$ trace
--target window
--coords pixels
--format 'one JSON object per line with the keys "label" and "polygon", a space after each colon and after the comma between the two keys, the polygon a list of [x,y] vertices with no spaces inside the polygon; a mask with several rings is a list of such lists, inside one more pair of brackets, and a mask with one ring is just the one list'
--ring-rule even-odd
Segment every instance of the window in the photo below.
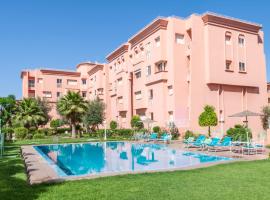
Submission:
{"label": "window", "polygon": [[145,45],[145,50],[146,58],[148,61],[151,57],[151,53],[150,49],[151,47],[151,43],[150,42]]}
{"label": "window", "polygon": [[86,85],[87,81],[86,79],[82,79],[82,85]]}
{"label": "window", "polygon": [[103,88],[99,88],[98,90],[97,88],[98,94],[99,95],[103,95]]}
{"label": "window", "polygon": [[29,81],[28,79],[28,86],[31,87],[35,87],[35,80],[34,79],[30,79]]}
{"label": "window", "polygon": [[43,79],[42,78],[38,78],[37,82],[39,83],[43,83]]}
{"label": "window", "polygon": [[238,40],[238,42],[239,46],[243,47],[245,44],[245,40],[243,35],[239,35]]}
{"label": "window", "polygon": [[61,87],[62,85],[62,79],[57,79],[57,87]]}
{"label": "window", "polygon": [[135,99],[138,100],[142,98],[142,96],[141,91],[137,91],[136,93],[135,91]]}
{"label": "window", "polygon": [[150,89],[148,92],[148,96],[149,100],[152,100],[153,98],[153,89]]}
{"label": "window", "polygon": [[243,62],[239,62],[239,72],[246,72],[246,70],[245,63]]}
{"label": "window", "polygon": [[157,64],[156,65],[156,72],[160,72],[165,71],[166,67],[166,62],[161,62]]}
{"label": "window", "polygon": [[86,92],[84,90],[82,93],[82,97],[86,98],[84,97],[86,97]]}
{"label": "window", "polygon": [[146,76],[150,76],[151,74],[151,66],[147,66],[146,69]]}
{"label": "window", "polygon": [[67,80],[67,84],[69,85],[73,85],[73,86],[77,85],[77,80]]}
{"label": "window", "polygon": [[170,111],[168,112],[169,118],[169,122],[173,122],[174,121],[173,112],[174,111]]}
{"label": "window", "polygon": [[61,97],[61,93],[59,92],[58,91],[56,95],[58,99],[59,98]]}
{"label": "window", "polygon": [[184,36],[183,34],[175,34],[175,40],[176,44],[184,44],[185,43]]}
{"label": "window", "polygon": [[122,97],[118,97],[118,102],[119,104],[123,104],[123,97],[121,96]]}
{"label": "window", "polygon": [[52,97],[52,93],[49,91],[43,91],[43,97],[47,98],[51,98]]}
{"label": "window", "polygon": [[123,83],[122,78],[119,78],[117,81],[118,85],[122,85],[122,81]]}
{"label": "window", "polygon": [[158,47],[160,46],[160,37],[158,37],[155,39],[156,47]]}
{"label": "window", "polygon": [[228,45],[232,44],[231,43],[231,33],[230,32],[226,32],[225,35],[225,43]]}
{"label": "window", "polygon": [[168,93],[169,95],[173,95],[173,86],[171,85],[169,86],[168,87]]}
{"label": "window", "polygon": [[136,80],[137,79],[141,77],[141,70],[137,70],[135,73]]}
{"label": "window", "polygon": [[232,61],[228,60],[226,60],[226,70],[228,71],[232,71],[233,70],[232,67]]}
{"label": "window", "polygon": [[154,120],[154,113],[152,111],[150,114],[150,119],[153,120]]}

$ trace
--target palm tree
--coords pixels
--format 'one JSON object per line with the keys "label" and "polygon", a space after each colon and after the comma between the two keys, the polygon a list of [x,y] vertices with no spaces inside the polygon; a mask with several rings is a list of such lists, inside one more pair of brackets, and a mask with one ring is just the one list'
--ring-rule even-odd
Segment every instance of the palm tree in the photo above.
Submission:
{"label": "palm tree", "polygon": [[76,92],[68,91],[68,93],[60,99],[57,103],[57,109],[60,115],[61,115],[66,118],[70,122],[72,129],[72,138],[75,138],[76,136],[76,124],[81,121],[82,116],[86,111],[87,107],[87,103],[79,93],[80,92]]}
{"label": "palm tree", "polygon": [[37,127],[41,124],[46,120],[46,114],[41,108],[37,100],[33,98],[25,98],[17,105],[16,109],[16,113],[13,118],[14,122],[23,126],[28,129],[31,127]]}

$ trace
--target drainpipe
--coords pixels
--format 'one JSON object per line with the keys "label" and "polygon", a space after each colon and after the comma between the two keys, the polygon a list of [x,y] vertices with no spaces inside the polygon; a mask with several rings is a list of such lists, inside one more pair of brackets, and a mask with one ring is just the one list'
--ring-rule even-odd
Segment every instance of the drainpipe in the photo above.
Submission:
{"label": "drainpipe", "polygon": [[131,119],[133,115],[133,72],[130,72],[130,96],[131,110]]}

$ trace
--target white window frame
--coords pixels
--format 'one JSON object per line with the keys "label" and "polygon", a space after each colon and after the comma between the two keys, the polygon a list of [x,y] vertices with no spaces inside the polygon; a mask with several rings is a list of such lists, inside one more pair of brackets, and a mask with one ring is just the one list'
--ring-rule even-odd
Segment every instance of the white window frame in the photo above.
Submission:
{"label": "white window frame", "polygon": [[135,99],[138,100],[142,99],[142,92],[141,91],[137,91],[136,93],[135,91]]}
{"label": "white window frame", "polygon": [[184,34],[176,33],[175,36],[175,40],[176,44],[183,44],[181,45],[185,44],[185,38]]}
{"label": "white window frame", "polygon": [[77,80],[72,79],[68,79],[67,81],[67,85],[74,86],[76,86],[78,84],[77,81]]}
{"label": "white window frame", "polygon": [[159,36],[155,38],[155,41],[156,47],[160,47],[161,43],[161,41],[160,36]]}
{"label": "white window frame", "polygon": [[52,98],[52,92],[50,91],[43,91],[43,97],[46,98]]}
{"label": "white window frame", "polygon": [[151,66],[152,65],[148,65],[146,68],[146,75],[147,77],[151,75],[151,69],[152,71]]}
{"label": "white window frame", "polygon": [[245,62],[239,62],[239,72],[246,72],[246,66]]}
{"label": "white window frame", "polygon": [[[141,70],[138,70],[134,72],[135,78],[137,79],[141,78],[142,75]],[[139,76],[138,77],[138,75],[139,75]]]}
{"label": "white window frame", "polygon": [[170,85],[168,87],[168,94],[169,96],[173,95],[174,91],[173,92],[173,87],[174,86]]}

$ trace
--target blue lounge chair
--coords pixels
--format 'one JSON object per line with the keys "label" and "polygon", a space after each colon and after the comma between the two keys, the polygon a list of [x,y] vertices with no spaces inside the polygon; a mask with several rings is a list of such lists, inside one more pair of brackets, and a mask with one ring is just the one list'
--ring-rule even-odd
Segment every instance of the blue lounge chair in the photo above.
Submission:
{"label": "blue lounge chair", "polygon": [[172,136],[169,134],[165,133],[160,137],[161,138],[157,140],[162,141],[166,142],[171,140]]}
{"label": "blue lounge chair", "polygon": [[195,141],[188,144],[187,145],[186,147],[188,148],[193,147],[195,148],[198,147],[196,148],[201,147],[202,149],[204,142],[204,141],[206,138],[206,136],[204,135],[200,135]]}
{"label": "blue lounge chair", "polygon": [[184,140],[184,144],[188,144],[194,142],[195,137],[194,139],[194,137],[190,137]]}
{"label": "blue lounge chair", "polygon": [[158,134],[156,133],[151,133],[149,139],[148,137],[148,141],[156,141],[158,138]]}
{"label": "blue lounge chair", "polygon": [[224,150],[230,150],[231,152],[232,142],[232,138],[227,136],[225,137],[224,137],[222,141],[216,145],[214,147],[215,151],[219,150],[223,151]]}
{"label": "blue lounge chair", "polygon": [[215,147],[219,144],[220,140],[219,138],[212,138],[210,143],[205,145],[207,146],[206,147],[208,150]]}

